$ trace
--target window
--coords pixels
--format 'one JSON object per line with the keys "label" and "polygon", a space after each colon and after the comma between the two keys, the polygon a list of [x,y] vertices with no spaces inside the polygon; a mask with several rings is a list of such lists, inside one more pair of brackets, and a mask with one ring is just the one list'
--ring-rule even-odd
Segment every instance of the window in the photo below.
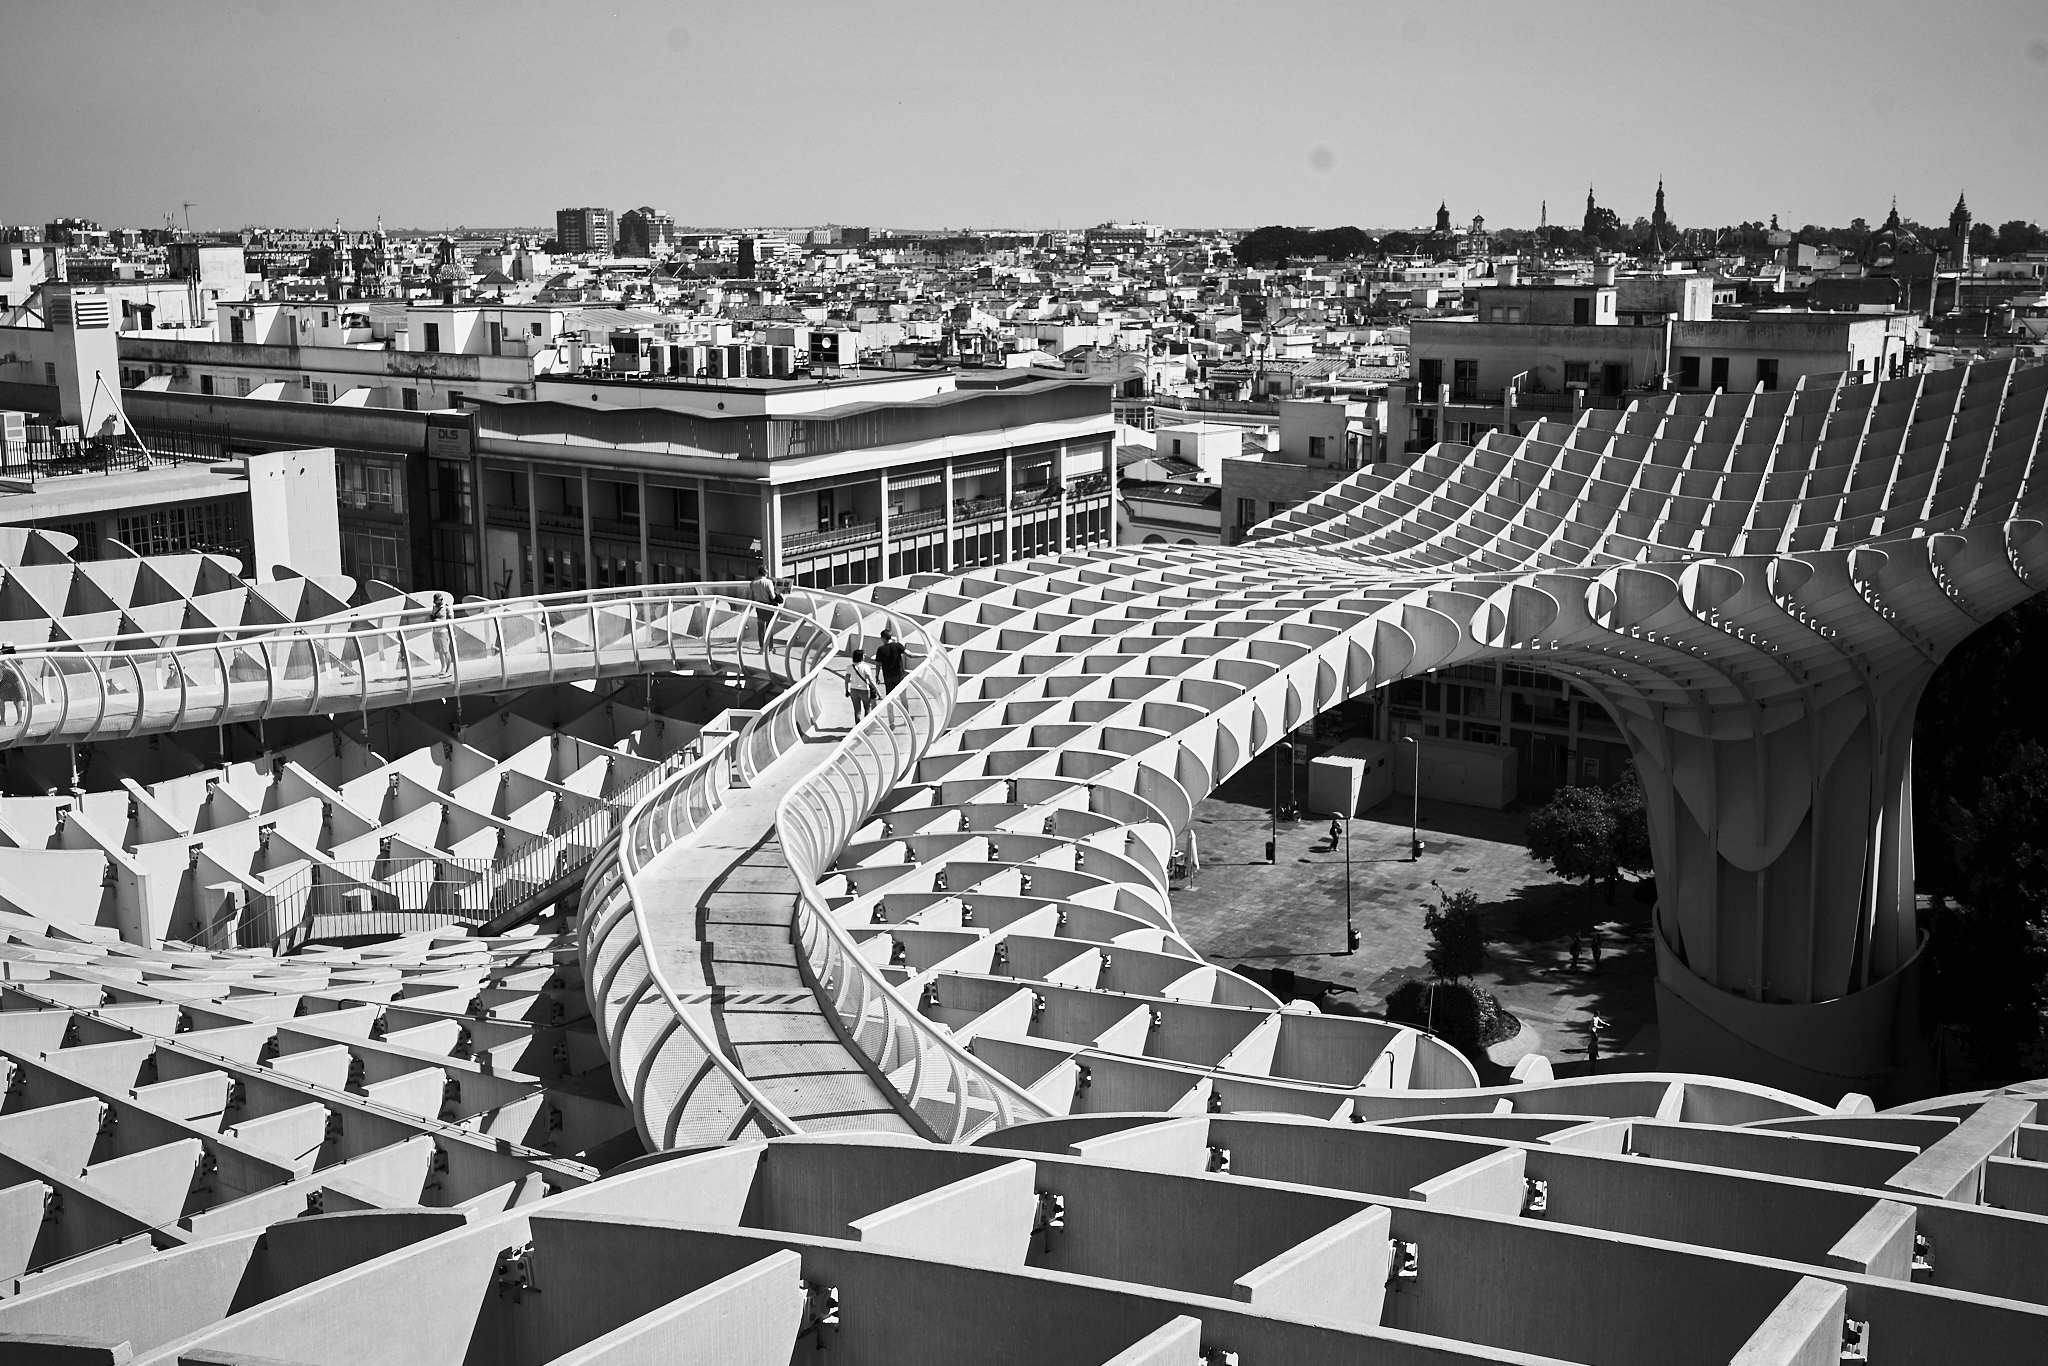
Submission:
{"label": "window", "polygon": [[1758,359],[1756,363],[1756,379],[1759,386],[1766,391],[1775,391],[1778,386],[1779,360],[1775,359]]}
{"label": "window", "polygon": [[1289,503],[1275,500],[1268,503],[1269,517],[1278,517],[1288,509]]}
{"label": "window", "polygon": [[429,472],[432,483],[434,520],[467,524],[474,517],[471,493],[471,467],[465,462],[437,460],[431,463]]}
{"label": "window", "polygon": [[1248,527],[1260,521],[1257,512],[1257,499],[1239,498],[1236,502],[1236,522],[1241,527]]}
{"label": "window", "polygon": [[247,376],[238,376],[235,381],[236,397],[247,397],[251,387],[251,382]]}
{"label": "window", "polygon": [[55,524],[53,530],[73,537],[78,543],[71,554],[74,561],[92,561],[100,558],[100,538],[99,523],[95,520]]}
{"label": "window", "polygon": [[243,319],[238,315],[233,315],[230,321],[230,341],[235,344],[243,344],[245,340],[245,335]]}
{"label": "window", "polygon": [[343,455],[338,459],[337,478],[341,506],[353,509],[402,514],[405,510],[399,470],[393,465],[353,455]]}
{"label": "window", "polygon": [[1583,361],[1566,361],[1563,368],[1564,380],[1567,385],[1587,385],[1590,381],[1590,363]]}
{"label": "window", "polygon": [[213,375],[202,374],[199,378],[200,391],[202,395],[213,395],[215,391],[214,384],[214,379]]}
{"label": "window", "polygon": [[217,502],[158,509],[117,517],[116,537],[143,556],[172,554],[200,550],[213,550],[240,553],[243,539],[239,515],[231,505]]}
{"label": "window", "polygon": [[1490,311],[1490,321],[1494,323],[1501,323],[1506,321],[1506,311],[1504,307],[1498,306],[1493,306]]}
{"label": "window", "polygon": [[1679,359],[1680,370],[1679,379],[1680,387],[1686,389],[1698,389],[1700,381],[1700,358],[1696,356],[1686,356]]}
{"label": "window", "polygon": [[327,311],[322,311],[320,315],[320,327],[326,328],[330,326],[330,313]]}
{"label": "window", "polygon": [[1172,438],[1172,455],[1179,456],[1182,452],[1182,442],[1180,438]]}
{"label": "window", "polygon": [[418,409],[418,389],[408,387],[402,389],[401,393],[403,410],[414,411]]}
{"label": "window", "polygon": [[1322,460],[1327,458],[1327,438],[1320,436],[1313,436],[1308,439],[1310,459]]}
{"label": "window", "polygon": [[53,386],[57,384],[57,368],[54,362],[45,362],[45,383]]}
{"label": "window", "polygon": [[1709,384],[1712,389],[1722,391],[1727,389],[1729,382],[1729,373],[1730,363],[1728,357],[1712,357],[1710,363],[1710,377]]}
{"label": "window", "polygon": [[1511,324],[1519,324],[1523,322],[1523,309],[1518,306],[1509,306],[1506,311],[1507,315],[1506,321]]}
{"label": "window", "polygon": [[448,395],[447,405],[451,408],[455,408],[459,409],[463,404],[464,400],[464,394],[460,391],[450,391]]}
{"label": "window", "polygon": [[423,324],[424,350],[437,353],[440,349],[440,329],[438,323],[430,323]]}
{"label": "window", "polygon": [[536,321],[531,324],[531,335],[535,337],[539,337],[543,335],[543,326],[541,322]]}
{"label": "window", "polygon": [[313,382],[311,386],[312,402],[324,404],[328,402],[330,397],[329,385],[324,382]]}
{"label": "window", "polygon": [[343,556],[342,572],[365,584],[373,579],[397,585],[400,578],[399,542],[396,534],[371,531],[351,531],[341,537]]}
{"label": "window", "polygon": [[1592,321],[1592,300],[1583,296],[1573,299],[1573,321],[1575,325],[1589,325]]}
{"label": "window", "polygon": [[1456,359],[1453,363],[1454,374],[1453,385],[1453,399],[1472,399],[1478,396],[1478,361],[1474,359]]}

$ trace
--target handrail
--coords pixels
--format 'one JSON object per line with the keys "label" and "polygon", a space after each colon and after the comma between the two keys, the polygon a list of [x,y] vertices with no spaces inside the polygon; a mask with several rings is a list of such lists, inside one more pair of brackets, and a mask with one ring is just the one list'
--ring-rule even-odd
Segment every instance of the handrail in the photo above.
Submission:
{"label": "handrail", "polygon": [[924,657],[839,743],[824,763],[793,787],[777,809],[777,825],[784,855],[799,885],[796,939],[815,989],[829,1001],[847,1035],[885,1077],[909,1068],[908,1086],[892,1082],[912,1112],[942,1142],[966,1142],[985,1130],[1053,1113],[1017,1085],[967,1052],[944,1026],[923,1016],[862,953],[826,903],[817,884],[856,830],[938,739],[950,716],[958,685],[954,668],[934,637],[912,618],[863,603],[862,612],[883,617],[906,644],[920,644]]}
{"label": "handrail", "polygon": [[[601,943],[630,921],[649,980],[674,1018],[704,1057],[703,1067],[714,1069],[746,1104],[724,1139],[738,1138],[750,1122],[758,1122],[770,1135],[799,1132],[796,1124],[733,1063],[684,1006],[652,951],[643,899],[636,884],[640,869],[655,855],[703,823],[720,805],[720,779],[727,775],[739,736],[733,735],[708,748],[696,762],[674,774],[634,804],[611,841],[599,854],[591,876],[586,880],[579,915],[579,945],[592,1014],[603,1030],[618,1092],[633,1107],[644,1134],[655,1148],[671,1146],[684,1107],[662,1118],[662,1133],[654,1134],[643,1106],[646,1090],[624,1075],[618,1044],[633,1006],[644,1000],[644,994],[629,1002],[615,1031],[611,1017],[609,991],[612,976],[631,954],[630,948],[616,955],[610,970],[600,977]],[[667,1042],[666,1032],[650,1049],[650,1061]],[[694,1085],[683,1093],[686,1101],[701,1089]]]}
{"label": "handrail", "polygon": [[[544,830],[493,860],[435,859],[425,854],[401,866],[436,865],[436,878],[378,878],[374,868],[389,861],[370,860],[367,872],[355,864],[316,863],[289,875],[280,885],[248,892],[245,907],[226,900],[220,912],[198,927],[186,941],[212,949],[292,946],[293,936],[310,934],[314,917],[385,916],[433,911],[469,924],[495,923],[541,892],[566,885],[591,862],[626,814],[683,766],[700,762],[705,747],[699,742],[696,755],[680,749],[618,790],[572,807]],[[652,655],[634,631],[624,636],[642,668],[677,663],[680,656],[715,669],[756,667],[767,676],[798,680],[760,715],[786,716],[791,694],[804,692],[834,648],[838,637],[802,610],[693,591],[690,601],[769,613],[773,624],[784,627],[779,652],[749,641],[744,617],[730,638],[719,640],[712,630],[732,615],[706,620],[701,641],[671,634],[666,652]],[[368,912],[350,907],[341,899],[356,889],[368,890],[375,904]],[[449,883],[439,894],[420,890],[397,899],[421,904],[394,908],[389,902],[404,888],[434,886]],[[485,667],[482,680],[495,689],[500,675]],[[443,878],[439,871],[459,868],[468,876]]]}
{"label": "handrail", "polygon": [[718,625],[732,624],[739,661],[750,609],[797,621],[784,639],[784,664],[794,641],[815,642],[818,626],[801,612],[749,601],[741,584],[615,589],[466,605],[474,609],[437,621],[426,608],[367,614],[360,609],[307,623],[168,631],[158,637],[114,636],[120,648],[93,650],[91,640],[0,655],[0,746],[97,739],[287,715],[343,712],[486,690],[675,667],[701,645],[710,664],[708,642]]}

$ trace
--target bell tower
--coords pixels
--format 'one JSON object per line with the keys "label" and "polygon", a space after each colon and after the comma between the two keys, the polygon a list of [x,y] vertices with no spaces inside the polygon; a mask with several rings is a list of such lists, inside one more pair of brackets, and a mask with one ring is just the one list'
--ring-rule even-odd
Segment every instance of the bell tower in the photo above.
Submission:
{"label": "bell tower", "polygon": [[1969,247],[1968,242],[1972,225],[1972,217],[1963,194],[1959,191],[1959,198],[1950,216],[1950,265],[1958,271],[1966,269],[1969,258]]}

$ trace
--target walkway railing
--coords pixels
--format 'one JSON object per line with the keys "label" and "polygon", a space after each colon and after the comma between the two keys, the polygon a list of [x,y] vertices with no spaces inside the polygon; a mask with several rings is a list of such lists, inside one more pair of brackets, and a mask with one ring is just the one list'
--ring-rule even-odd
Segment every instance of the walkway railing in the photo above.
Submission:
{"label": "walkway railing", "polygon": [[615,838],[600,850],[584,885],[579,918],[579,944],[591,1012],[604,1036],[617,1091],[633,1109],[644,1140],[656,1150],[694,1142],[724,1142],[755,1132],[768,1136],[797,1132],[797,1126],[724,1055],[708,1023],[687,1007],[649,949],[650,940],[638,875],[657,855],[698,828],[720,809],[742,736],[727,736],[697,761],[668,777],[629,811]]}
{"label": "walkway railing", "polygon": [[[311,939],[400,932],[442,924],[505,925],[570,889],[581,877],[627,814],[684,767],[702,767],[708,750],[701,739],[612,792],[569,809],[549,828],[493,860],[438,859],[427,853],[366,861],[307,864],[271,886],[224,898],[215,914],[188,939],[212,951],[237,947],[288,951]],[[762,607],[735,595],[744,586],[732,585],[730,593],[688,592],[703,638],[678,649],[679,635],[668,636],[671,659],[716,670],[755,670],[799,682],[751,720],[738,737],[720,737],[713,748],[723,763],[756,755],[773,761],[761,735],[763,724],[786,745],[814,716],[813,688],[836,644],[834,633],[797,608],[772,607],[765,651],[757,627],[750,642],[748,625]],[[663,666],[648,650],[637,655],[650,669]],[[714,629],[731,622],[729,635]]]}
{"label": "walkway railing", "polygon": [[825,902],[818,885],[850,838],[943,733],[957,693],[957,676],[937,640],[910,618],[864,606],[865,613],[883,618],[922,659],[850,732],[818,769],[800,781],[782,801],[776,819],[784,856],[801,889],[795,931],[801,958],[820,996],[835,1011],[846,1033],[909,1104],[912,1111],[941,1142],[965,1142],[985,1130],[1051,1114],[1023,1090],[967,1052],[943,1025],[924,1016],[913,1001],[906,1000],[865,956]]}
{"label": "walkway railing", "polygon": [[[618,1092],[633,1110],[645,1142],[658,1149],[694,1142],[723,1142],[754,1132],[769,1135],[797,1132],[797,1125],[759,1091],[719,1047],[706,1003],[686,1003],[660,965],[649,929],[638,876],[658,855],[699,828],[721,808],[729,783],[748,784],[814,727],[823,702],[819,692],[840,678],[828,665],[842,639],[828,626],[804,617],[802,643],[790,642],[788,659],[801,649],[802,677],[703,760],[668,777],[644,795],[623,818],[617,837],[601,851],[584,885],[578,925],[592,1014],[603,1030]],[[845,601],[809,593],[814,606],[830,602],[832,615],[849,617]]]}
{"label": "walkway railing", "polygon": [[92,740],[297,715],[355,711],[482,691],[504,691],[558,681],[634,674],[702,665],[715,668],[754,663],[784,678],[796,677],[812,638],[803,614],[777,609],[776,622],[797,622],[767,649],[716,651],[744,640],[752,604],[739,583],[609,589],[457,606],[451,619],[435,620],[427,607],[364,607],[311,623],[187,629],[69,641],[19,652],[0,647],[0,747]]}

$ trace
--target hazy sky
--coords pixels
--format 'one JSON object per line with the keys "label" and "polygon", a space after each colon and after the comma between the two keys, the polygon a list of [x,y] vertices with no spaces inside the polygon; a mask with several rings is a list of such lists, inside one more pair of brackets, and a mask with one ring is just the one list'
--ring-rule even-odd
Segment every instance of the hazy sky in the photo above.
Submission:
{"label": "hazy sky", "polygon": [[1980,221],[2048,220],[2048,4],[2040,0],[1942,0],[1938,3],[1290,3],[1286,0],[1087,0],[592,4],[514,0],[4,0],[0,222],[39,222],[68,213],[125,225],[160,223],[189,199],[194,227],[346,223],[421,227],[550,223],[557,206],[654,204],[687,225],[1070,226],[1131,217],[1176,225],[1407,225],[1428,221],[1441,199],[1460,222],[1481,211],[1497,226],[1533,225],[1546,197],[1553,221],[1577,222],[1588,184],[1627,221],[1648,211],[1659,174],[1681,227],[1781,216],[1790,225],[1882,218],[1895,192],[1906,216],[1943,223],[1961,187]]}

